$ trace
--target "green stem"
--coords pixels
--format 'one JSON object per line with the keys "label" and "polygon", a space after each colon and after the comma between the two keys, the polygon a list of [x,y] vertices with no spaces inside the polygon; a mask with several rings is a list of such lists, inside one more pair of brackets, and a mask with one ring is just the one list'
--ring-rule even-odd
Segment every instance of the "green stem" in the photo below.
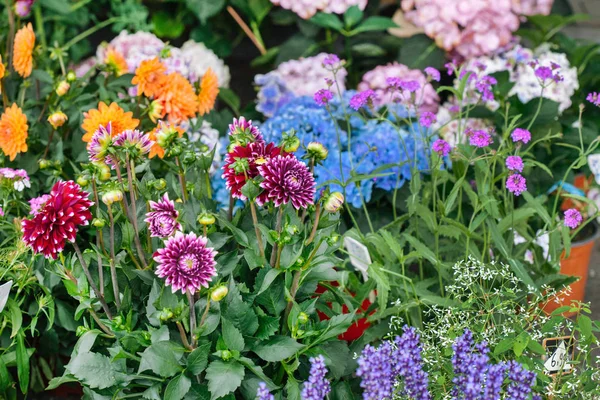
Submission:
{"label": "green stem", "polygon": [[62,48],[63,51],[67,51],[71,47],[80,41],[84,39],[94,33],[113,23],[118,21],[121,18],[117,17],[113,17],[99,23],[78,35],[65,44]]}

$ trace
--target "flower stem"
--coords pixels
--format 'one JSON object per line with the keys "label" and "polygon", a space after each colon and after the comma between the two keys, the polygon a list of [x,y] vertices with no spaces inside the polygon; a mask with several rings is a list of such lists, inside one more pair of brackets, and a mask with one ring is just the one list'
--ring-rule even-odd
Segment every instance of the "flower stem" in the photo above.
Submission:
{"label": "flower stem", "polygon": [[116,256],[115,258],[114,233],[114,220],[112,212],[112,205],[107,206],[108,211],[110,226],[110,250],[111,256],[109,262],[111,275],[111,279],[113,288],[113,292],[115,299],[115,303],[118,309],[120,309],[120,294],[119,288],[116,270],[115,264]]}
{"label": "flower stem", "polygon": [[188,340],[184,329],[181,323],[182,322],[177,321],[176,324],[177,328],[178,328],[181,339],[183,344],[185,348],[189,350],[193,350],[193,347],[190,345]]}
{"label": "flower stem", "polygon": [[230,6],[228,5],[227,10],[229,13],[244,32],[250,39],[262,55],[265,55],[267,52],[264,46],[260,41],[258,37],[257,37],[243,20],[237,12]]}
{"label": "flower stem", "polygon": [[[102,229],[98,229],[96,237],[96,245],[98,249],[97,254],[97,258],[99,278],[99,288],[102,295],[104,295],[104,275],[102,257],[102,253],[105,253],[103,239]],[[99,199],[95,177],[92,178],[92,185],[95,203],[96,205],[96,217],[100,219],[100,206]]]}
{"label": "flower stem", "polygon": [[258,227],[258,221],[257,217],[256,208],[253,202],[249,201],[250,208],[251,214],[253,220],[255,232],[257,239],[260,255],[263,260],[265,257],[264,247],[261,233]]}
{"label": "flower stem", "polygon": [[8,19],[9,31],[7,37],[6,51],[8,55],[8,66],[9,70],[12,70],[13,43],[15,32],[15,23],[14,16],[11,5],[11,0],[5,0],[7,13],[8,15]]}
{"label": "flower stem", "polygon": [[283,322],[283,326],[286,331],[288,326],[287,321],[295,300],[295,297],[299,288],[300,281],[302,273],[302,270],[297,270],[294,274],[292,285],[290,289],[290,299],[287,304],[284,315]]}
{"label": "flower stem", "polygon": [[305,243],[305,245],[308,245],[313,241],[316,234],[321,212],[321,203],[318,203],[315,210],[315,219],[310,236],[309,237]]}
{"label": "flower stem", "polygon": [[190,311],[190,330],[191,346],[195,348],[196,342],[195,338],[196,324],[196,320],[195,303],[194,294],[189,290],[187,290],[186,293],[188,299]]}
{"label": "flower stem", "polygon": [[52,129],[50,135],[48,139],[48,142],[43,155],[42,159],[46,159],[47,154],[54,135],[55,129]]}
{"label": "flower stem", "polygon": [[231,221],[232,221],[233,215],[233,209],[235,204],[235,200],[234,197],[230,194],[229,202],[228,215],[228,220]]}
{"label": "flower stem", "polygon": [[84,259],[80,249],[76,243],[77,242],[73,242],[72,244],[83,269],[89,284],[92,289],[96,295],[104,311],[109,319],[112,320],[112,315],[108,306],[103,296],[99,291],[91,275],[87,264]]}
{"label": "flower stem", "polygon": [[85,38],[99,30],[119,20],[119,17],[113,17],[99,23],[78,35],[65,44],[62,48],[63,51],[67,51],[70,47],[74,45],[81,40],[85,39]]}
{"label": "flower stem", "polygon": [[[279,208],[276,225],[276,231],[278,232],[278,236],[282,235],[281,234],[281,229],[283,213],[283,205],[279,207]],[[278,251],[278,245],[279,244],[275,243],[272,250],[270,261],[270,266],[275,267],[276,260]]]}
{"label": "flower stem", "polygon": [[180,157],[176,157],[175,160],[176,164],[178,168],[178,174],[180,183],[182,190],[182,199],[184,203],[188,200],[188,196],[185,177],[185,174],[181,166],[181,164],[179,158]]}
{"label": "flower stem", "polygon": [[208,315],[210,308],[211,299],[210,296],[207,296],[207,304],[201,318],[200,325],[199,325],[200,327],[203,326]]}
{"label": "flower stem", "polygon": [[137,211],[135,195],[135,191],[133,183],[134,162],[127,159],[126,161],[126,165],[128,181],[130,200],[131,205],[130,214],[131,223],[132,223],[134,231],[134,242],[141,262],[144,268],[147,268],[147,264],[145,259],[144,254],[139,237],[139,231],[137,223]]}

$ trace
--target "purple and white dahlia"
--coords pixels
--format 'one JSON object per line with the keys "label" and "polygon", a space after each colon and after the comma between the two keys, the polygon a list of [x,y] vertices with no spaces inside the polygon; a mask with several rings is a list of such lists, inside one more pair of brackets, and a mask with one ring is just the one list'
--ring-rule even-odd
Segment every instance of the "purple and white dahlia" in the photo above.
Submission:
{"label": "purple and white dahlia", "polygon": [[310,204],[314,204],[315,186],[315,181],[313,175],[304,163],[292,156],[283,156],[279,155],[271,159],[265,164],[258,166],[259,173],[265,180],[259,185],[266,191],[268,200],[272,200],[277,206],[291,202],[295,209],[305,208]]}
{"label": "purple and white dahlia", "polygon": [[168,193],[165,193],[163,197],[157,202],[151,201],[149,203],[151,211],[147,213],[145,221],[149,224],[149,230],[152,237],[159,237],[164,238],[172,235],[177,231],[182,229],[180,223],[176,220],[179,214],[175,207],[175,203],[168,198]]}
{"label": "purple and white dahlia", "polygon": [[138,130],[127,130],[114,137],[113,145],[116,147],[121,147],[137,153],[137,155],[143,155],[149,153],[152,147],[156,143],[150,139],[149,135],[142,132]]}
{"label": "purple and white dahlia", "polygon": [[165,284],[172,287],[173,294],[180,289],[183,294],[187,291],[194,293],[201,289],[201,287],[207,287],[213,276],[217,275],[215,267],[216,263],[214,258],[217,253],[213,248],[207,247],[207,239],[201,236],[197,236],[193,233],[184,234],[178,230],[175,235],[168,238],[165,242],[165,247],[156,251],[154,259],[158,264],[156,271],[157,276],[165,279]]}

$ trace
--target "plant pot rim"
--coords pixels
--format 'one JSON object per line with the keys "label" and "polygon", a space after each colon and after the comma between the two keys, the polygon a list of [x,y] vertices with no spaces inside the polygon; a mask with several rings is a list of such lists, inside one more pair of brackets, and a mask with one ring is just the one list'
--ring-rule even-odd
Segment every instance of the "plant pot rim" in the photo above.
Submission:
{"label": "plant pot rim", "polygon": [[595,220],[591,222],[591,224],[594,229],[594,233],[589,237],[582,240],[576,241],[575,240],[572,244],[576,246],[583,246],[588,244],[591,242],[593,242],[600,237],[600,231],[598,223]]}

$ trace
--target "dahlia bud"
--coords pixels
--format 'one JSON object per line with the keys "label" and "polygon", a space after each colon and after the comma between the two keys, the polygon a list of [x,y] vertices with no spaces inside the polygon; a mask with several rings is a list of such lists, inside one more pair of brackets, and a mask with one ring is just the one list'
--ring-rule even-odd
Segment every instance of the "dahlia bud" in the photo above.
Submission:
{"label": "dahlia bud", "polygon": [[332,235],[327,238],[327,242],[329,245],[333,245],[339,241],[340,237],[340,235],[336,233],[333,233]]}
{"label": "dahlia bud", "polygon": [[343,206],[344,202],[344,197],[342,193],[338,192],[332,192],[326,199],[324,205],[325,210],[330,213],[334,213],[338,212],[341,207]]}
{"label": "dahlia bud", "polygon": [[94,218],[92,222],[92,225],[97,228],[102,228],[105,226],[106,222],[104,219],[100,218]]}
{"label": "dahlia bud", "polygon": [[106,164],[102,164],[98,163],[100,164],[94,164],[94,165],[98,170],[98,177],[101,181],[105,181],[111,178],[111,173],[110,166],[109,168]]}
{"label": "dahlia bud", "polygon": [[56,89],[56,93],[57,95],[62,97],[63,96],[68,92],[70,88],[70,84],[66,81],[62,80],[58,85]]}
{"label": "dahlia bud", "polygon": [[80,337],[88,331],[90,330],[89,328],[81,325],[77,327],[76,332],[76,336],[79,337]]}
{"label": "dahlia bud", "polygon": [[54,129],[56,129],[64,124],[68,119],[67,115],[60,111],[56,111],[49,116],[47,120],[51,125]]}
{"label": "dahlia bud", "polygon": [[227,361],[232,357],[232,353],[228,350],[222,350],[220,356],[221,354],[221,358],[225,361]]}
{"label": "dahlia bud", "polygon": [[75,72],[73,70],[69,70],[69,71],[66,76],[67,82],[71,83],[75,81],[76,81],[77,77]]}
{"label": "dahlia bud", "polygon": [[116,202],[120,202],[123,198],[123,192],[119,190],[111,190],[107,192],[102,196],[102,200],[106,205],[110,205]]}
{"label": "dahlia bud", "polygon": [[204,226],[208,226],[213,224],[216,222],[216,218],[212,214],[205,212],[203,212],[203,213],[199,215],[198,220],[199,223]]}
{"label": "dahlia bud", "polygon": [[308,322],[309,318],[307,314],[303,312],[301,312],[298,316],[298,322],[301,324],[306,324]]}
{"label": "dahlia bud", "polygon": [[41,170],[46,169],[50,167],[51,166],[51,162],[50,161],[45,159],[41,159],[40,161],[39,159],[39,166]]}
{"label": "dahlia bud", "polygon": [[323,144],[322,144],[318,142],[310,142],[307,147],[307,149],[308,157],[318,162],[318,161],[322,161],[326,159],[328,155],[328,151]]}
{"label": "dahlia bud", "polygon": [[[173,145],[175,146],[172,146],[169,152],[169,155],[177,157],[178,156],[182,153],[182,149],[181,146],[177,145]],[[160,143],[158,144],[162,147],[163,147]]]}
{"label": "dahlia bud", "polygon": [[87,185],[89,184],[89,180],[84,176],[79,176],[76,181],[78,182],[76,183],[82,187],[88,186]]}
{"label": "dahlia bud", "polygon": [[166,188],[167,184],[166,180],[162,178],[154,181],[153,184],[154,189],[158,190],[162,190]]}
{"label": "dahlia bud", "polygon": [[228,292],[228,288],[225,286],[218,286],[211,294],[211,300],[217,302],[221,301],[223,299],[227,296]]}
{"label": "dahlia bud", "polygon": [[165,308],[160,312],[159,318],[162,322],[166,322],[173,318],[174,317],[174,313],[169,309]]}
{"label": "dahlia bud", "polygon": [[194,152],[190,151],[186,151],[183,155],[183,156],[182,160],[184,164],[189,165],[193,164],[196,160],[196,156]]}
{"label": "dahlia bud", "polygon": [[[156,133],[156,143],[163,148],[167,148],[172,141],[178,136],[177,130],[173,128],[169,125],[161,123],[161,127]],[[179,154],[182,153],[180,149]]]}
{"label": "dahlia bud", "polygon": [[300,145],[300,141],[297,136],[293,136],[286,139],[283,144],[283,150],[288,153],[292,153],[298,150],[298,149]]}
{"label": "dahlia bud", "polygon": [[148,115],[152,122],[156,124],[157,120],[161,118],[163,114],[163,106],[157,101],[155,100],[150,103],[148,110]]}

